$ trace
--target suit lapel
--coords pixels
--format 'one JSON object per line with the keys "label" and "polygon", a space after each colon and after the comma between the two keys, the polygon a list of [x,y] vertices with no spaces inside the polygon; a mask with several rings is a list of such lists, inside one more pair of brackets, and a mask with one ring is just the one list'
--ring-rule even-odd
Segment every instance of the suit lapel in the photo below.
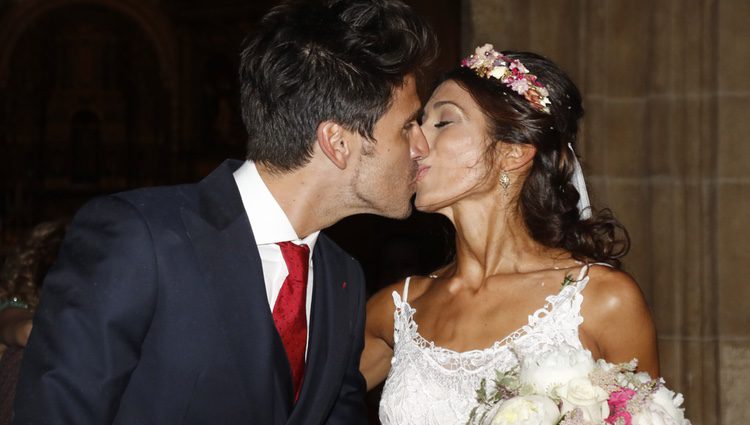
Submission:
{"label": "suit lapel", "polygon": [[228,161],[199,183],[200,202],[199,211],[183,209],[182,217],[209,285],[210,301],[214,306],[220,327],[216,332],[222,332],[226,337],[229,349],[236,359],[248,400],[248,406],[264,406],[264,409],[248,409],[253,419],[259,423],[283,423],[292,406],[292,394],[290,372],[283,345],[276,331],[267,299],[261,261],[247,216],[232,173],[241,163]]}
{"label": "suit lapel", "polygon": [[331,257],[327,249],[328,242],[321,233],[313,255],[314,273],[313,306],[311,317],[307,362],[300,397],[287,423],[313,424],[325,422],[324,416],[335,401],[350,351],[351,339],[352,314],[354,301],[349,299],[351,295],[344,284],[343,275],[344,266]]}

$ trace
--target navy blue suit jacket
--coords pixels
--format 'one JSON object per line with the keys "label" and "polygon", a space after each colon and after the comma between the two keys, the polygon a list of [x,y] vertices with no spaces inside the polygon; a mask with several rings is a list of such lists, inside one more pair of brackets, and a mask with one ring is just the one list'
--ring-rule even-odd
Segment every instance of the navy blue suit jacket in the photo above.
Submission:
{"label": "navy blue suit jacket", "polygon": [[241,164],[229,160],[198,184],[138,190],[95,199],[80,210],[68,231],[57,262],[44,283],[43,293],[25,355],[16,399],[14,424],[221,424],[353,424],[366,422],[364,403],[365,383],[358,369],[363,342],[365,297],[363,273],[357,262],[321,233],[313,251],[314,284],[307,363],[299,401],[295,405],[288,362],[268,305],[260,257],[232,172]]}

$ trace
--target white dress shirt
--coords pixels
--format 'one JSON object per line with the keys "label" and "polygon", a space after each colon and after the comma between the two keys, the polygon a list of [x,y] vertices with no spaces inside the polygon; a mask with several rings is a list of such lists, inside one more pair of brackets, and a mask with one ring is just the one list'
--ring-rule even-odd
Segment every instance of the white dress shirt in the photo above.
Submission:
{"label": "white dress shirt", "polygon": [[298,245],[305,244],[310,248],[310,258],[306,299],[306,312],[308,340],[309,347],[309,330],[313,285],[313,271],[312,254],[319,232],[315,232],[300,240],[288,218],[260,176],[254,163],[247,161],[233,173],[241,198],[250,223],[261,259],[269,308],[272,311],[281,288],[288,274],[288,270],[280,248],[276,243],[290,241]]}

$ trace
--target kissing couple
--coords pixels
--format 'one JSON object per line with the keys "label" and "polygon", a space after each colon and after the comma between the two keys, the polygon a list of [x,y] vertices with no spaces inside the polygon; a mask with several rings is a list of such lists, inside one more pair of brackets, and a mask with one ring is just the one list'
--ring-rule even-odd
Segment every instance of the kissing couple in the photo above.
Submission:
{"label": "kissing couple", "polygon": [[[435,35],[420,16],[399,0],[337,0],[284,3],[268,12],[242,50],[240,71],[242,115],[249,136],[245,161],[228,160],[197,184],[141,189],[93,199],[79,211],[70,226],[56,264],[48,275],[25,353],[15,404],[14,424],[366,424],[364,392],[387,379],[379,410],[384,424],[467,423],[480,380],[513,367],[523,355],[565,343],[612,362],[640,359],[639,369],[659,376],[654,326],[638,285],[617,267],[628,248],[627,233],[609,211],[591,209],[575,151],[583,103],[575,85],[554,63],[537,54],[499,51],[485,44],[443,76],[424,106],[416,93],[417,80],[437,52]],[[348,216],[367,212],[397,219],[409,216],[413,194],[417,210],[445,215],[456,228],[456,257],[429,276],[408,278],[366,299],[364,276],[358,263],[320,231]]]}

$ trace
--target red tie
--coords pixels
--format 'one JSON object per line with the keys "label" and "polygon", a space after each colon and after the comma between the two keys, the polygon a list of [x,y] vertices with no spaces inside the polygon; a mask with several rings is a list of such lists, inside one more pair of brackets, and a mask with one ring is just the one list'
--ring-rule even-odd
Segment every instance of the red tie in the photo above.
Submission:
{"label": "red tie", "polygon": [[279,293],[273,309],[273,319],[283,343],[290,364],[295,397],[295,402],[298,397],[304,374],[306,341],[307,337],[306,300],[309,260],[309,247],[305,245],[299,245],[289,242],[280,242],[279,245],[288,269],[289,274],[285,280]]}

